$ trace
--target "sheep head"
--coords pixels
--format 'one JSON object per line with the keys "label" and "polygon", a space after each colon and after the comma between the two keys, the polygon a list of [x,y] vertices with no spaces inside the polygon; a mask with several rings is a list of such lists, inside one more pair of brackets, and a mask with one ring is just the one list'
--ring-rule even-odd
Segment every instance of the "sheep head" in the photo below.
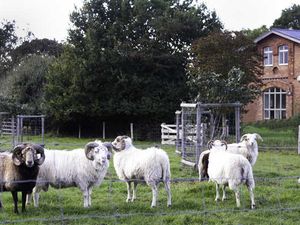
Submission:
{"label": "sheep head", "polygon": [[100,141],[96,141],[94,142],[90,142],[86,144],[85,149],[85,154],[87,158],[97,164],[99,164],[101,165],[106,163],[110,158],[110,154],[107,147]]}
{"label": "sheep head", "polygon": [[121,151],[122,151],[130,147],[131,145],[132,147],[132,141],[130,137],[126,136],[120,136],[116,137],[114,141],[111,143],[114,150],[118,152]]}
{"label": "sheep head", "polygon": [[14,148],[12,157],[13,161],[13,163],[17,166],[21,166],[19,165],[24,164],[29,168],[34,166],[34,164],[40,165],[44,162],[45,158],[44,149],[42,146],[36,144],[24,143],[19,145],[18,145]]}
{"label": "sheep head", "polygon": [[245,134],[242,136],[240,141],[243,142],[241,141],[245,141],[251,146],[252,146],[258,143],[257,142],[256,140],[260,140],[263,141],[262,137],[259,134],[255,133],[252,134],[248,133],[249,134]]}
{"label": "sheep head", "polygon": [[209,141],[207,145],[209,150],[213,148],[213,147],[217,147],[217,148],[225,146],[225,150],[227,150],[227,142],[223,140],[212,140],[210,141]]}

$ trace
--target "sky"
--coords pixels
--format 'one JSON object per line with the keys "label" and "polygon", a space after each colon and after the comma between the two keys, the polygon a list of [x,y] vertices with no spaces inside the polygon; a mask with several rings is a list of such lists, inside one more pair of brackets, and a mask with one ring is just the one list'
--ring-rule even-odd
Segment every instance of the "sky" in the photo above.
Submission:
{"label": "sky", "polygon": [[[24,37],[27,32],[32,31],[36,38],[43,38],[54,39],[60,42],[66,40],[68,34],[67,30],[71,27],[69,16],[76,6],[80,8],[83,4],[83,0],[0,0],[0,23],[4,20],[10,21],[15,20],[17,28],[17,35],[20,37]],[[283,9],[288,8],[294,4],[300,4],[300,0],[204,0],[202,1],[198,0],[198,2],[204,2],[210,10],[215,10],[219,18],[224,25],[225,29],[230,30],[253,29],[266,25],[268,27],[272,25],[275,19],[279,18]]]}

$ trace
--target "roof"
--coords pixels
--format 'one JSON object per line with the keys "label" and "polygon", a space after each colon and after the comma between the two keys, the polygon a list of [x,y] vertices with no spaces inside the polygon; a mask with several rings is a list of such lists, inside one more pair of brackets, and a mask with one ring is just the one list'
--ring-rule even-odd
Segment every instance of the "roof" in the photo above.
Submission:
{"label": "roof", "polygon": [[295,42],[300,44],[300,30],[283,29],[275,28],[274,28],[270,30],[270,31],[263,34],[254,40],[255,43],[257,43],[262,40],[271,35],[271,34],[275,34],[279,36]]}

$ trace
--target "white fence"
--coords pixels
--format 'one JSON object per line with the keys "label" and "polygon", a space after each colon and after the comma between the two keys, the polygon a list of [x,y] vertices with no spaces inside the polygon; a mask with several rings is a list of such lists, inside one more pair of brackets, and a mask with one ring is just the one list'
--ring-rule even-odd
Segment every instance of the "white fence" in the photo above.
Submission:
{"label": "white fence", "polygon": [[161,144],[171,145],[175,145],[176,144],[177,134],[176,125],[172,124],[167,124],[163,123],[162,125],[161,123]]}

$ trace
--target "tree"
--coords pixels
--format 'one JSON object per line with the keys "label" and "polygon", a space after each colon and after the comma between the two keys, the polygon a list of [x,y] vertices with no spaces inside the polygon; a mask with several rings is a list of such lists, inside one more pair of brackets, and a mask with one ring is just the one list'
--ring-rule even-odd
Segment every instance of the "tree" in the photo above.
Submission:
{"label": "tree", "polygon": [[[78,121],[86,117],[116,121],[120,120],[131,121],[166,121],[173,120],[173,116],[181,101],[187,98],[187,92],[185,70],[189,55],[189,49],[192,41],[199,37],[205,36],[213,30],[220,30],[222,26],[215,13],[208,10],[204,4],[197,6],[192,5],[192,0],[181,1],[177,0],[137,0],[133,1],[125,0],[108,1],[102,0],[91,0],[85,2],[82,8],[73,12],[71,18],[74,28],[70,30],[68,40],[72,50],[63,55],[51,72],[47,92],[48,100],[51,104],[50,109],[56,109],[52,113],[60,116],[68,114],[70,119]],[[69,77],[69,81],[63,84],[57,81],[63,77]],[[59,97],[63,91],[68,102],[66,102]],[[66,106],[61,108],[62,104],[62,100]],[[56,92],[59,88],[62,92]],[[69,109],[66,113],[65,108]],[[63,87],[59,85],[68,85]]]}
{"label": "tree", "polygon": [[[44,109],[43,106],[44,90],[45,78],[48,71],[48,66],[53,62],[53,57],[47,56],[32,55],[25,58],[9,72],[5,79],[3,79],[0,85],[0,96],[7,102],[6,107],[11,112],[35,114],[36,113],[42,113]],[[16,106],[12,107],[12,102]]]}
{"label": "tree", "polygon": [[227,31],[223,32],[216,32],[209,35],[207,37],[201,38],[193,44],[192,51],[194,57],[192,63],[188,68],[189,74],[188,84],[191,89],[191,96],[192,98],[205,103],[209,102],[220,103],[226,103],[239,101],[244,105],[254,100],[259,92],[261,83],[259,78],[262,73],[260,62],[260,57],[257,53],[255,44],[241,32],[232,32]]}
{"label": "tree", "polygon": [[249,39],[254,40],[258,37],[264,33],[269,31],[269,29],[265,26],[267,25],[263,25],[260,27],[252,30],[250,29],[245,29],[241,31],[244,35],[248,37]]}
{"label": "tree", "polygon": [[45,39],[38,39],[28,40],[24,41],[21,45],[17,46],[11,53],[12,60],[14,64],[18,64],[22,59],[24,57],[35,54],[38,55],[47,55],[57,57],[61,55],[63,50],[63,44],[57,42],[57,41],[44,38]]}
{"label": "tree", "polygon": [[282,13],[280,17],[274,21],[273,26],[274,27],[281,28],[285,28],[290,29],[288,28],[296,29],[300,29],[300,5],[294,4],[289,8],[285,8],[287,9],[282,10]]}
{"label": "tree", "polygon": [[11,68],[12,64],[11,58],[10,55],[11,52],[14,48],[16,44],[18,39],[16,35],[15,34],[15,22],[3,21],[5,22],[1,22],[0,29],[0,78],[3,77],[6,72]]}

